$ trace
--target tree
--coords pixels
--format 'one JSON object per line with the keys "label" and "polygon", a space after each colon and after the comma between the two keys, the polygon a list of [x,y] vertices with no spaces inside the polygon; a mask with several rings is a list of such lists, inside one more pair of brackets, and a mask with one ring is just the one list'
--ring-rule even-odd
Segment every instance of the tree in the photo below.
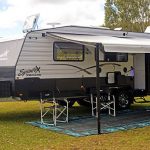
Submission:
{"label": "tree", "polygon": [[105,7],[105,26],[110,28],[113,29],[118,27],[122,27],[123,30],[129,31],[144,32],[145,28],[150,25],[150,0],[112,0],[106,0]]}

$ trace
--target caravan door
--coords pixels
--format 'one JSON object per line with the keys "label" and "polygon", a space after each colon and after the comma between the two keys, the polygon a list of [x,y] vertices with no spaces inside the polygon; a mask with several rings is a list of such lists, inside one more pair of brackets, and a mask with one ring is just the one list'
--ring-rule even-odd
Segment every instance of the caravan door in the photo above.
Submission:
{"label": "caravan door", "polygon": [[[145,80],[146,82],[145,75],[145,54],[134,54],[134,71],[135,69],[134,76],[134,89],[146,89],[146,87]],[[149,62],[149,67],[150,65],[150,60]],[[150,87],[149,88],[150,90]]]}

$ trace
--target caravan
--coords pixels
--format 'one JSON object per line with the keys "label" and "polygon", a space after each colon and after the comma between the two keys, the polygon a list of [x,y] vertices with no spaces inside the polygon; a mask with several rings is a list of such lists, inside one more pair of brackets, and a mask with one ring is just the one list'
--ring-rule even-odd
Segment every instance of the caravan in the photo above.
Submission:
{"label": "caravan", "polygon": [[95,51],[97,42],[101,44],[99,55],[99,64],[100,86],[101,89],[107,89],[111,87],[115,95],[118,108],[128,108],[133,101],[134,95],[134,89],[141,89],[146,90],[149,94],[150,90],[149,84],[150,80],[149,76],[150,74],[149,68],[150,64],[149,60],[150,46],[150,34],[142,33],[136,33],[104,29],[87,27],[71,26],[65,26],[56,28],[37,30],[28,32],[24,38],[8,41],[0,41],[0,53],[2,57],[0,60],[1,70],[1,75],[0,82],[5,81],[9,81],[11,84],[10,93],[15,96],[25,99],[38,98],[41,91],[54,90],[56,97],[71,97],[70,105],[71,105],[75,96],[81,96],[79,103],[86,105],[91,91],[95,89],[96,77],[96,56]]}

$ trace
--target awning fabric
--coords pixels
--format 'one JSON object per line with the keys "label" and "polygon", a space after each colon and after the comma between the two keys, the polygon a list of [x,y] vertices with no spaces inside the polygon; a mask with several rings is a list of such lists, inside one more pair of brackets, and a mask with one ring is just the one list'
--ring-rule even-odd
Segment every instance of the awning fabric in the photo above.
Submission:
{"label": "awning fabric", "polygon": [[84,44],[86,45],[95,46],[95,43],[102,43],[104,46],[104,51],[107,52],[113,52],[130,53],[150,53],[150,39],[146,38],[136,37],[127,37],[129,36],[123,37],[108,36],[86,35],[70,34],[54,33],[47,33],[51,36],[55,37],[55,38],[64,40],[71,41]]}

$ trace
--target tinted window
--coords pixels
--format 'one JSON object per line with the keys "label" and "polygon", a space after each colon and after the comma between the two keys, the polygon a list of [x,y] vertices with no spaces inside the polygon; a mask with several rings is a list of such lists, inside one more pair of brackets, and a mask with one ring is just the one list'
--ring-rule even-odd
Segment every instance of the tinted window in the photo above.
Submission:
{"label": "tinted window", "polygon": [[55,42],[54,45],[54,60],[59,61],[83,61],[84,57],[84,46],[82,45],[70,42]]}
{"label": "tinted window", "polygon": [[128,54],[126,53],[116,53],[106,52],[104,57],[104,61],[106,61],[110,62],[108,61],[113,62],[124,62],[128,61]]}

